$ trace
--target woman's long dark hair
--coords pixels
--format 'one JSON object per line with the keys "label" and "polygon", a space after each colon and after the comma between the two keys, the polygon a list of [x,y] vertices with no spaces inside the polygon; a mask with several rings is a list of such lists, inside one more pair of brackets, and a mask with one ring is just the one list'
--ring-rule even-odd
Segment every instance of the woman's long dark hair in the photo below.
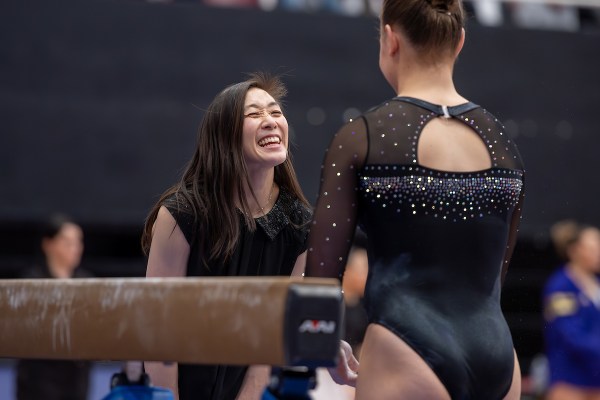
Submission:
{"label": "woman's long dark hair", "polygon": [[[199,243],[204,262],[211,260],[226,260],[232,255],[240,233],[240,222],[237,205],[241,206],[246,224],[253,231],[256,226],[244,193],[244,187],[251,187],[243,153],[242,140],[245,96],[250,88],[257,88],[267,91],[279,104],[288,91],[278,77],[262,73],[253,73],[247,80],[227,87],[216,96],[206,111],[199,130],[196,149],[192,159],[187,166],[180,181],[164,192],[147,217],[142,237],[142,247],[146,255],[149,253],[152,237],[152,229],[160,208],[165,200],[174,194],[179,198],[178,204],[184,202],[190,205],[196,226],[201,226],[201,231],[196,239]],[[303,194],[299,184],[289,154],[286,161],[275,167],[274,179],[276,183],[297,198],[309,208],[309,204]]]}

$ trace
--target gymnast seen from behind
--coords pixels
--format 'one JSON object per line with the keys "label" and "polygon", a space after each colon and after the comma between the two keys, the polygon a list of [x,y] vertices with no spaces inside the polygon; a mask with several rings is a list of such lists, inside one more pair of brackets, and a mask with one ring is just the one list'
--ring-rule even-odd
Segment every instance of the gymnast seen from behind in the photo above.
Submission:
{"label": "gymnast seen from behind", "polygon": [[524,192],[524,168],[517,149],[502,125],[490,112],[460,95],[453,84],[453,66],[465,40],[463,7],[459,0],[384,0],[380,21],[380,69],[396,95],[343,126],[334,137],[324,159],[319,196],[310,230],[306,270],[307,276],[341,277],[357,223],[368,236],[369,270],[365,293],[365,305],[370,322],[362,346],[359,367],[344,363],[345,359],[356,363],[351,354],[345,354],[333,376],[339,382],[356,385],[356,399],[493,400],[518,399],[520,395],[520,372],[509,329],[500,307],[501,289],[516,239]]}

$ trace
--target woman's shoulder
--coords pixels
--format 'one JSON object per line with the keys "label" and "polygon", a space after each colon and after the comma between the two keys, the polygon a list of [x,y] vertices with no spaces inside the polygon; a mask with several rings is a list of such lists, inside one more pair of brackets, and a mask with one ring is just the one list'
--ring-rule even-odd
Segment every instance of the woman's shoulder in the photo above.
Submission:
{"label": "woman's shoulder", "polygon": [[19,274],[19,278],[24,279],[40,279],[51,278],[51,273],[50,275],[49,269],[45,263],[37,263],[27,268]]}
{"label": "woman's shoulder", "polygon": [[190,246],[194,241],[197,225],[197,219],[194,213],[194,209],[189,199],[182,192],[174,192],[164,198],[161,204],[163,206],[168,210],[183,233]]}
{"label": "woman's shoulder", "polygon": [[566,271],[566,267],[562,266],[552,273],[549,278],[548,278],[544,287],[544,293],[546,297],[554,293],[561,292],[577,292],[577,287],[570,278]]}
{"label": "woman's shoulder", "polygon": [[180,191],[175,191],[164,198],[161,205],[165,206],[169,211],[184,212],[182,213],[192,214],[193,210],[189,199]]}
{"label": "woman's shoulder", "polygon": [[78,278],[82,279],[89,278],[93,278],[95,277],[93,273],[84,267],[78,266],[73,272],[73,278]]}

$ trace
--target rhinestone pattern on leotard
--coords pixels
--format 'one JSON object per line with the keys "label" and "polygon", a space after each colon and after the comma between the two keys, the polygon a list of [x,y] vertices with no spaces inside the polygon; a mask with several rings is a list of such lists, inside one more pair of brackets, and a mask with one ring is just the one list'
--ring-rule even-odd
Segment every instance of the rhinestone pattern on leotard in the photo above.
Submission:
{"label": "rhinestone pattern on leotard", "polygon": [[479,172],[459,173],[437,171],[426,168],[401,165],[366,165],[360,177],[360,193],[368,206],[376,205],[400,213],[428,216],[454,222],[491,215],[504,214],[511,211],[517,204],[522,187],[522,172],[514,170],[494,169]]}

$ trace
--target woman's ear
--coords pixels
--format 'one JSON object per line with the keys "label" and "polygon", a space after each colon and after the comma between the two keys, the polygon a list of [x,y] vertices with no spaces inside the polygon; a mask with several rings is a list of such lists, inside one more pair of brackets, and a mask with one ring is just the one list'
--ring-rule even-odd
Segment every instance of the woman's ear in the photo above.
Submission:
{"label": "woman's ear", "polygon": [[383,26],[382,39],[382,44],[385,52],[387,56],[395,57],[399,50],[400,45],[398,37],[396,33],[388,23]]}
{"label": "woman's ear", "polygon": [[460,53],[463,47],[464,46],[466,33],[464,28],[461,28],[461,32],[460,39],[455,51],[455,57],[457,57]]}

